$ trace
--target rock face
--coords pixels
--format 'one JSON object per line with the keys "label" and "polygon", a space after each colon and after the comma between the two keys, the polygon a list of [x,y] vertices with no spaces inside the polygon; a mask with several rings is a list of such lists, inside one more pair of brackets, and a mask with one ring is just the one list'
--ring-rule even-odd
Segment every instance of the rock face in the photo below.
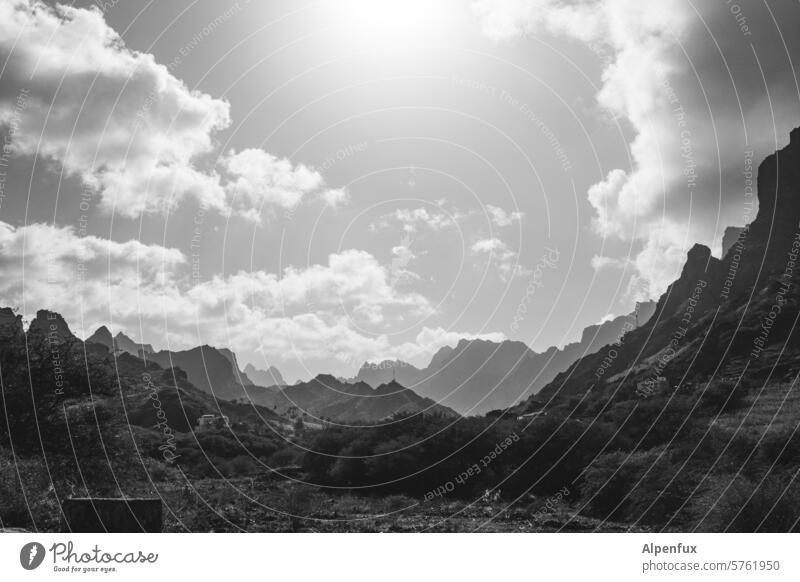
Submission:
{"label": "rock face", "polygon": [[132,355],[138,355],[142,352],[149,354],[155,351],[151,344],[141,344],[137,343],[121,332],[118,332],[114,339],[114,343],[117,350],[123,351]]}
{"label": "rock face", "polygon": [[279,370],[273,366],[270,366],[266,371],[257,368],[251,364],[247,364],[244,370],[244,373],[251,382],[255,385],[266,387],[278,386],[282,386],[286,384]]}
{"label": "rock face", "polygon": [[746,227],[740,227],[730,226],[725,229],[722,241],[722,246],[721,257],[724,258],[730,250],[737,242],[742,234],[747,230]]}
{"label": "rock face", "polygon": [[148,360],[155,362],[164,368],[178,367],[186,372],[188,379],[194,386],[216,397],[229,400],[247,397],[239,372],[232,365],[230,359],[219,350],[213,347],[205,345],[184,351],[159,351],[148,355]]}
{"label": "rock face", "polygon": [[31,323],[27,333],[30,341],[42,341],[46,340],[52,343],[66,343],[75,340],[75,338],[66,322],[60,314],[45,310],[39,310],[36,317]]}
{"label": "rock face", "polygon": [[679,279],[672,283],[658,301],[656,309],[656,313],[667,315],[680,313],[684,305],[690,301],[694,304],[692,312],[698,311],[702,312],[718,303],[722,276],[723,266],[721,261],[712,256],[710,248],[696,243],[689,251]]}
{"label": "rock face", "polygon": [[308,382],[295,384],[280,391],[275,400],[274,409],[281,413],[296,411],[308,414],[312,417],[330,419],[339,422],[377,422],[398,414],[431,414],[453,417],[458,416],[454,411],[431,400],[423,397],[395,382],[384,384],[375,389],[363,382],[350,383],[341,381],[330,375],[322,374]]}
{"label": "rock face", "polygon": [[[800,304],[800,230],[800,129],[794,129],[788,146],[766,158],[759,166],[757,182],[759,209],[755,220],[739,234],[721,260],[714,258],[707,247],[695,245],[689,252],[681,275],[659,299],[656,314],[646,325],[628,335],[624,344],[616,347],[614,361],[603,363],[607,350],[581,359],[545,387],[537,397],[538,403],[528,402],[520,410],[540,405],[551,398],[582,393],[588,390],[616,390],[656,374],[665,376],[672,385],[716,375],[737,374],[747,367],[749,375],[770,374],[778,378],[796,357],[800,357],[800,340],[793,324]],[[771,350],[775,352],[773,359],[760,357]]]}
{"label": "rock face", "polygon": [[105,326],[101,326],[85,341],[105,346],[109,351],[113,350],[113,337],[109,329]]}
{"label": "rock face", "polygon": [[6,307],[4,308],[0,308],[0,341],[9,340],[20,337],[24,332],[22,320],[22,316],[15,313],[11,308]]}
{"label": "rock face", "polygon": [[120,353],[126,353],[139,357],[142,353],[149,354],[153,352],[153,347],[149,344],[138,344],[121,332],[118,332],[116,336],[112,337],[110,330],[105,326],[101,326],[86,340],[87,342],[105,346],[110,351]]}
{"label": "rock face", "polygon": [[385,361],[377,364],[365,363],[355,379],[374,387],[394,381],[455,410],[462,414],[483,414],[491,410],[506,408],[535,393],[559,373],[567,369],[577,358],[593,352],[649,320],[655,311],[656,304],[652,302],[638,304],[635,312],[584,329],[580,341],[558,348],[553,347],[542,353],[532,352],[525,343],[514,341],[494,342],[483,340],[463,340],[455,347],[446,346],[437,351],[427,368],[420,369],[402,361]]}

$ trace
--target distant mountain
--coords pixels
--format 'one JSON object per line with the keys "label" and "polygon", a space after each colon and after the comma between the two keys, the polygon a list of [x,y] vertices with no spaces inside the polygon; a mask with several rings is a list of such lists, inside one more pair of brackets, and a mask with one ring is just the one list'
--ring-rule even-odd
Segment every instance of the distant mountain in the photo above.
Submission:
{"label": "distant mountain", "polygon": [[198,388],[218,398],[229,400],[247,397],[239,371],[235,368],[229,350],[222,350],[205,345],[184,351],[161,351],[149,354],[147,358],[165,368],[177,367],[185,371],[190,382]]}
{"label": "distant mountain", "polygon": [[542,353],[533,352],[526,344],[516,341],[493,342],[485,340],[461,340],[456,347],[446,346],[438,350],[427,367],[421,370],[402,361],[388,361],[364,364],[354,380],[375,387],[392,381],[396,381],[463,414],[483,414],[491,410],[506,408],[535,393],[577,359],[619,339],[624,334],[649,320],[656,308],[655,302],[639,303],[631,314],[585,328],[580,341],[569,344],[560,349],[553,347]]}
{"label": "distant mountain", "polygon": [[293,408],[319,418],[326,418],[340,422],[375,422],[386,419],[396,414],[434,414],[449,417],[458,417],[454,411],[431,400],[423,397],[395,382],[382,385],[375,389],[363,382],[350,383],[342,381],[330,375],[320,375],[310,381],[286,387],[278,393],[274,402],[275,410],[281,413],[289,412]]}
{"label": "distant mountain", "polygon": [[39,310],[35,319],[32,320],[27,331],[28,337],[35,337],[47,340],[54,343],[69,343],[77,341],[66,322],[60,314],[45,310]]}
{"label": "distant mountain", "polygon": [[742,234],[746,232],[746,227],[738,227],[730,226],[726,228],[723,236],[722,245],[722,252],[721,256],[724,257],[728,252],[737,242]]}
{"label": "distant mountain", "polygon": [[244,374],[250,379],[253,384],[266,387],[277,386],[282,386],[286,384],[279,370],[273,366],[271,366],[265,371],[257,368],[251,364],[247,364],[244,370]]}
{"label": "distant mountain", "polygon": [[154,350],[151,344],[138,344],[120,331],[114,338],[106,326],[101,326],[85,341],[105,346],[109,351],[113,351],[127,353],[135,356],[139,356],[141,351],[147,354],[152,353]]}
{"label": "distant mountain", "polygon": [[398,360],[387,360],[377,363],[373,363],[367,362],[362,365],[354,381],[360,382],[364,382],[373,387],[377,387],[390,382],[395,381],[404,386],[415,386],[423,381],[426,376],[424,371],[408,363]]}
{"label": "distant mountain", "polygon": [[[0,348],[6,349],[13,342],[19,342],[30,355],[37,354],[43,345],[47,358],[30,359],[34,372],[45,375],[54,386],[68,389],[72,407],[83,396],[90,410],[102,404],[106,422],[110,422],[106,406],[116,398],[124,398],[126,402],[124,417],[114,420],[121,422],[118,428],[125,433],[130,430],[129,424],[149,428],[165,422],[174,430],[184,432],[193,431],[198,417],[204,414],[224,414],[233,421],[248,422],[253,426],[264,427],[264,421],[276,427],[289,424],[287,420],[279,417],[272,409],[215,399],[191,383],[185,371],[165,369],[150,359],[146,361],[123,350],[112,358],[107,346],[111,343],[111,335],[105,327],[101,328],[83,343],[76,337],[60,314],[41,309],[29,325],[27,332],[23,331],[22,317],[8,308],[0,308],[0,335],[5,341]],[[87,364],[83,359],[87,351],[98,358],[90,360],[93,367],[106,369],[107,374],[95,374],[90,384],[84,376]],[[50,367],[63,368],[56,377]],[[154,406],[153,391],[158,395],[158,407]],[[23,332],[27,337],[27,343],[22,343]],[[159,411],[163,411],[165,416],[158,416]]]}
{"label": "distant mountain", "polygon": [[114,346],[113,337],[109,329],[105,326],[101,326],[90,336],[85,341],[105,346],[112,352]]}
{"label": "distant mountain", "polygon": [[154,352],[152,345],[148,344],[139,344],[121,332],[118,332],[114,339],[115,344],[117,349],[133,355],[139,355],[140,350],[147,354]]}
{"label": "distant mountain", "polygon": [[792,131],[789,145],[766,158],[759,166],[757,184],[759,207],[757,217],[737,238],[721,259],[716,259],[706,246],[696,245],[690,249],[680,276],[659,299],[654,317],[638,330],[632,331],[616,349],[615,357],[605,364],[607,350],[582,358],[543,389],[536,398],[522,404],[517,411],[540,407],[549,399],[598,391],[611,397],[618,391],[631,392],[638,383],[659,376],[665,377],[669,386],[689,387],[712,376],[735,378],[746,369],[749,379],[768,378],[783,379],[796,374],[796,363],[800,358],[800,338],[795,331],[800,312],[800,271],[797,260],[800,255],[800,132],[800,128]]}

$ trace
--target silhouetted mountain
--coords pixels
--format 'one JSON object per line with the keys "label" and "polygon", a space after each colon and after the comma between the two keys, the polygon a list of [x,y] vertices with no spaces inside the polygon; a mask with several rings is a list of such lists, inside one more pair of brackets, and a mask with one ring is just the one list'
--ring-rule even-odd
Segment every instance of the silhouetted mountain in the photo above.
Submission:
{"label": "silhouetted mountain", "polygon": [[414,386],[420,383],[426,377],[424,371],[408,363],[398,360],[386,360],[379,363],[373,363],[367,362],[362,365],[354,381],[364,382],[373,387],[377,387],[388,382],[395,381],[404,386]]}
{"label": "silhouetted mountain", "polygon": [[741,235],[746,231],[746,227],[740,227],[730,226],[725,229],[722,241],[722,251],[721,255],[723,258],[736,243]]}
{"label": "silhouetted mountain", "polygon": [[614,346],[616,356],[606,363],[608,349],[581,359],[542,390],[535,403],[530,401],[519,408],[523,410],[554,397],[601,390],[610,395],[619,390],[630,391],[636,383],[658,376],[665,377],[670,385],[689,386],[713,375],[736,376],[746,368],[750,377],[770,376],[779,379],[796,369],[794,363],[800,356],[800,344],[794,331],[798,310],[798,271],[796,263],[800,250],[800,129],[794,129],[788,146],[766,158],[759,166],[758,181],[759,212],[756,218],[740,235],[721,260],[714,258],[707,247],[697,244],[689,251],[681,275],[659,299],[656,314],[645,326],[628,334],[621,346]]}
{"label": "silhouetted mountain", "polygon": [[116,349],[134,355],[138,356],[140,351],[142,351],[147,354],[154,352],[152,345],[148,344],[139,344],[121,332],[118,332],[114,339]]}
{"label": "silhouetted mountain", "polygon": [[4,308],[0,308],[0,341],[8,341],[19,338],[24,334],[22,316],[15,313],[11,308],[6,307]]}
{"label": "silhouetted mountain", "polygon": [[230,400],[247,397],[241,381],[241,377],[234,366],[230,357],[218,349],[210,346],[205,345],[184,351],[161,351],[149,354],[147,358],[166,368],[178,367],[185,371],[190,382],[200,389],[219,398]]}
{"label": "silhouetted mountain", "polygon": [[121,332],[118,332],[116,336],[112,337],[110,330],[105,326],[101,326],[85,341],[105,346],[109,351],[113,351],[127,353],[135,356],[139,356],[141,351],[147,354],[154,352],[153,347],[149,344],[138,344]]}
{"label": "silhouetted mountain", "polygon": [[77,341],[66,322],[60,314],[45,310],[39,310],[35,319],[31,320],[27,333],[29,337],[44,338],[53,343],[60,343]]}
{"label": "silhouetted mountain", "polygon": [[310,381],[287,387],[279,392],[275,401],[276,411],[281,412],[290,412],[292,408],[318,418],[326,418],[341,422],[375,422],[399,414],[432,414],[454,417],[458,416],[454,411],[431,400],[423,397],[395,382],[382,385],[375,389],[363,382],[350,383],[342,381],[330,375],[320,375]]}
{"label": "silhouetted mountain", "polygon": [[271,366],[265,371],[257,368],[251,364],[247,364],[244,370],[244,374],[251,380],[253,384],[266,387],[277,386],[282,386],[286,384],[279,370],[273,366]]}
{"label": "silhouetted mountain", "polygon": [[506,408],[536,392],[559,373],[565,370],[577,359],[619,339],[624,334],[649,320],[656,308],[655,302],[639,303],[634,313],[585,328],[580,341],[569,344],[560,349],[553,347],[542,353],[531,351],[526,344],[516,341],[493,342],[485,340],[461,340],[456,347],[446,346],[438,350],[427,367],[420,369],[401,361],[385,361],[377,364],[364,363],[355,380],[365,382],[371,386],[378,386],[394,380],[463,414],[482,414],[495,409]]}
{"label": "silhouetted mountain", "polygon": [[95,343],[107,347],[109,351],[113,350],[113,336],[106,326],[102,326],[86,339],[87,342]]}

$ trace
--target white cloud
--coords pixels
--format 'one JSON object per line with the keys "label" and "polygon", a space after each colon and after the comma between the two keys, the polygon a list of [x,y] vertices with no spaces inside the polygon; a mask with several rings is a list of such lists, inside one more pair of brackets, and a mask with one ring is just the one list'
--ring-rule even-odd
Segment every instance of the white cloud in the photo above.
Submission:
{"label": "white cloud", "polygon": [[322,194],[322,198],[328,206],[335,208],[341,205],[349,203],[350,199],[350,196],[347,190],[343,188],[327,189]]}
{"label": "white cloud", "polygon": [[597,271],[601,271],[609,269],[622,269],[631,264],[631,260],[624,258],[620,259],[606,256],[594,255],[591,260],[591,267]]}
{"label": "white cloud", "polygon": [[[746,150],[755,150],[755,163],[788,140],[788,130],[797,125],[797,90],[791,63],[800,60],[800,45],[788,26],[800,16],[796,3],[743,6],[734,15],[729,2],[688,3],[683,0],[644,2],[636,0],[474,0],[473,9],[485,34],[499,41],[528,33],[545,31],[587,43],[588,48],[599,54],[603,67],[597,104],[617,117],[625,118],[635,130],[630,146],[632,167],[614,169],[588,190],[588,198],[595,212],[594,227],[599,234],[638,242],[645,249],[634,259],[640,276],[650,280],[650,293],[657,295],[678,275],[687,250],[696,241],[718,249],[725,225],[742,223],[742,174]],[[739,28],[744,17],[748,31]]]}
{"label": "white cloud", "polygon": [[231,208],[241,211],[255,209],[258,216],[263,207],[276,206],[284,208],[293,208],[308,194],[319,190],[324,184],[324,179],[320,173],[302,164],[293,165],[291,161],[274,156],[263,150],[250,148],[239,152],[232,150],[219,161],[231,178],[225,185]]}
{"label": "white cloud", "polygon": [[375,223],[371,227],[372,230],[387,228],[392,220],[399,223],[404,231],[408,233],[413,233],[418,231],[422,227],[435,231],[455,226],[458,219],[462,217],[459,213],[449,214],[444,212],[430,211],[424,207],[420,207],[413,209],[397,209],[393,212],[383,216]]}
{"label": "white cloud", "polygon": [[[126,216],[171,207],[187,196],[196,196],[212,207],[223,207],[223,194],[214,177],[196,170],[195,159],[213,149],[212,133],[229,125],[229,103],[189,89],[149,55],[126,49],[118,34],[106,24],[100,11],[58,5],[53,9],[35,0],[13,0],[0,4],[0,59],[5,61],[3,76],[4,91],[0,92],[0,118],[6,122],[18,115],[12,149],[18,154],[37,155],[60,161],[68,173],[76,175],[103,194],[102,205]],[[25,108],[15,108],[17,91],[28,91]]]}
{"label": "white cloud", "polygon": [[83,9],[57,3],[53,8],[38,0],[9,0],[0,4],[0,62],[4,62],[0,95],[0,123],[13,137],[11,149],[16,155],[39,156],[61,163],[67,174],[77,176],[99,196],[102,208],[130,218],[146,213],[171,211],[185,199],[194,198],[209,208],[258,220],[264,208],[296,206],[308,193],[319,193],[329,205],[345,203],[345,190],[326,189],[320,172],[258,149],[231,151],[219,159],[224,178],[212,165],[216,133],[231,125],[229,102],[189,88],[166,67],[157,63],[152,55],[128,49],[119,35],[107,24],[98,8]]}
{"label": "white cloud", "polygon": [[498,238],[494,237],[479,240],[472,244],[470,248],[473,255],[488,255],[488,261],[496,265],[500,279],[505,282],[509,280],[513,277],[524,276],[532,272],[518,263],[518,254],[510,249],[507,244]]}
{"label": "white cloud", "polygon": [[333,356],[354,366],[391,349],[386,334],[365,332],[363,327],[391,323],[397,318],[411,314],[426,316],[434,311],[426,299],[416,293],[400,293],[391,286],[388,273],[371,254],[353,249],[329,255],[327,263],[287,268],[280,277],[263,271],[243,272],[192,284],[187,259],[179,250],[132,241],[121,243],[90,236],[81,237],[73,229],[37,224],[16,228],[0,221],[0,267],[5,275],[0,282],[0,301],[6,305],[20,307],[28,317],[43,307],[62,313],[75,332],[87,336],[100,324],[137,332],[141,327],[144,340],[165,347],[157,338],[169,338],[172,348],[185,348],[205,343],[229,346],[236,351],[253,353],[260,344],[271,359],[302,358],[320,361]]}
{"label": "white cloud", "polygon": [[513,222],[522,220],[523,212],[516,211],[508,212],[499,207],[487,204],[486,209],[489,214],[491,220],[497,227],[503,227],[511,225]]}
{"label": "white cloud", "polygon": [[448,330],[441,327],[432,328],[428,327],[423,327],[416,337],[414,342],[408,342],[392,349],[389,358],[397,358],[418,365],[427,365],[431,357],[441,348],[447,346],[456,346],[461,339],[478,339],[496,342],[502,342],[508,338],[500,332],[478,334]]}
{"label": "white cloud", "polygon": [[411,249],[412,243],[409,233],[405,232],[401,244],[393,247],[392,252],[393,257],[390,266],[390,283],[394,285],[401,282],[411,280],[417,280],[421,277],[407,268],[410,262],[418,257]]}

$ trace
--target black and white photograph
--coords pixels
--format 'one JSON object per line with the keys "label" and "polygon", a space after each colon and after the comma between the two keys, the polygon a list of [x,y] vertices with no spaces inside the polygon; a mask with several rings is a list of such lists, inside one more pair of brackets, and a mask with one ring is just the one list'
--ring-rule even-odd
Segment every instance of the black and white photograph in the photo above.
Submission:
{"label": "black and white photograph", "polygon": [[[676,560],[697,562],[707,577],[779,580],[799,570],[791,552],[769,554],[800,530],[800,5],[784,0],[0,0],[0,542],[0,578],[16,581],[43,563],[40,572],[156,576],[158,545],[206,540],[231,553],[237,544],[372,544],[386,553],[381,570],[397,560],[393,542],[455,548],[488,533],[486,553],[503,553],[502,539],[536,548],[539,542],[625,545],[630,578],[600,568],[594,578],[625,580],[678,569]],[[705,538],[723,546],[743,533],[753,554],[711,558]],[[101,547],[123,539],[130,561]],[[181,571],[203,577],[201,560]],[[301,565],[280,575],[305,577]],[[408,534],[374,538],[349,534]]]}

